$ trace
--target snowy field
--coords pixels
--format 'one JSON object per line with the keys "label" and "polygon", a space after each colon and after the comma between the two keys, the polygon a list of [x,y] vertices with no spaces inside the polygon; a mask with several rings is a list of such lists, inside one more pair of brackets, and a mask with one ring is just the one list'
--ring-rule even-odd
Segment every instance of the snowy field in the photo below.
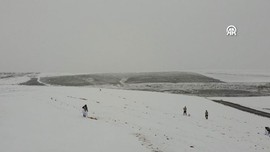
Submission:
{"label": "snowy field", "polygon": [[[181,95],[151,92],[104,89],[100,90],[95,88],[77,87],[30,86],[4,85],[0,85],[0,152],[46,152],[51,151],[58,152],[62,151],[69,152],[80,151],[103,152],[176,152],[182,151],[215,152],[256,152],[254,151],[266,152],[270,152],[270,137],[265,135],[264,127],[270,125],[269,119],[244,112],[219,104],[215,103],[204,98]],[[87,118],[83,118],[81,114],[81,107],[87,103],[90,112],[89,115],[99,120],[94,120]],[[187,106],[190,117],[182,115],[182,107]],[[209,120],[204,119],[204,113],[206,109],[209,111]]]}
{"label": "snowy field", "polygon": [[202,74],[206,76],[215,78],[225,82],[270,82],[270,71],[215,71],[211,72],[199,72]]}
{"label": "snowy field", "polygon": [[0,73],[0,85],[12,85],[22,83],[27,81],[30,80],[31,75],[32,76],[31,74],[17,73]]}

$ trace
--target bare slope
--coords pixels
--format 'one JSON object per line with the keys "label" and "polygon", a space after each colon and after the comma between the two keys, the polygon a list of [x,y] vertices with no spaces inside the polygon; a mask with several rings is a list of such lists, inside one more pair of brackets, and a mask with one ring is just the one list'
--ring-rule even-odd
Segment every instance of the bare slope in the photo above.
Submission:
{"label": "bare slope", "polygon": [[205,76],[197,73],[187,72],[155,72],[151,73],[143,73],[132,76],[129,77],[126,81],[126,83],[191,83],[202,83],[217,82],[221,82],[220,80]]}
{"label": "bare slope", "polygon": [[116,74],[96,74],[80,75],[64,76],[46,77],[42,77],[41,80],[42,82],[53,85],[72,86],[78,86],[99,85],[121,85],[125,84],[144,83],[193,83],[202,82],[206,83],[213,82],[219,82],[217,83],[222,82],[216,79],[204,76],[200,74],[188,72],[152,72],[148,73],[138,73]]}

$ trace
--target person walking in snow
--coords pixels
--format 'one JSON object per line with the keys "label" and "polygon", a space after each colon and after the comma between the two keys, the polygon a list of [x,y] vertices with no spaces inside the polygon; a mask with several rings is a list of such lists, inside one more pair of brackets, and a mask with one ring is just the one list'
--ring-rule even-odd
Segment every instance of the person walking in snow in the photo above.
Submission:
{"label": "person walking in snow", "polygon": [[183,109],[183,115],[187,115],[187,110],[186,105]]}
{"label": "person walking in snow", "polygon": [[86,104],[81,108],[83,109],[82,114],[83,112],[83,117],[88,117],[88,108]]}
{"label": "person walking in snow", "polygon": [[206,109],[205,114],[205,118],[208,119],[208,111]]}
{"label": "person walking in snow", "polygon": [[266,135],[270,135],[270,127],[265,127],[265,133]]}

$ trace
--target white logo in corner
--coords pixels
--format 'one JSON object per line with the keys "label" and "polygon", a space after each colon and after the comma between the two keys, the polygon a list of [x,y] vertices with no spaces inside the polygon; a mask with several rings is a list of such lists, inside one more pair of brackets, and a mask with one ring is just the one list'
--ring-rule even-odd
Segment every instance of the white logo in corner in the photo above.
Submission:
{"label": "white logo in corner", "polygon": [[237,30],[237,28],[233,25],[229,25],[226,30],[227,34],[227,36],[236,36]]}

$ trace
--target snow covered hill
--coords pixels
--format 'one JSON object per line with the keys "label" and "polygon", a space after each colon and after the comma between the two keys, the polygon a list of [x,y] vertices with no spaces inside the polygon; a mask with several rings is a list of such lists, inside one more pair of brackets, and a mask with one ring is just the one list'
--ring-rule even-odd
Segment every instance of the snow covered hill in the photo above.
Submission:
{"label": "snow covered hill", "polygon": [[[95,88],[77,87],[30,86],[0,85],[0,152],[26,152],[49,151],[58,152],[62,151],[69,152],[80,151],[103,152],[176,152],[182,151],[217,152],[252,152],[256,151],[265,152],[270,152],[270,137],[265,135],[264,126],[270,126],[270,120],[266,118],[261,117],[234,109],[223,105],[212,102],[204,98],[180,95],[151,92],[104,89],[100,90]],[[90,112],[89,115],[99,119],[95,120],[81,117],[81,107],[87,103]],[[188,112],[191,116],[182,116],[182,107],[187,106]],[[204,117],[205,110],[209,110],[209,118],[207,121]]]}

